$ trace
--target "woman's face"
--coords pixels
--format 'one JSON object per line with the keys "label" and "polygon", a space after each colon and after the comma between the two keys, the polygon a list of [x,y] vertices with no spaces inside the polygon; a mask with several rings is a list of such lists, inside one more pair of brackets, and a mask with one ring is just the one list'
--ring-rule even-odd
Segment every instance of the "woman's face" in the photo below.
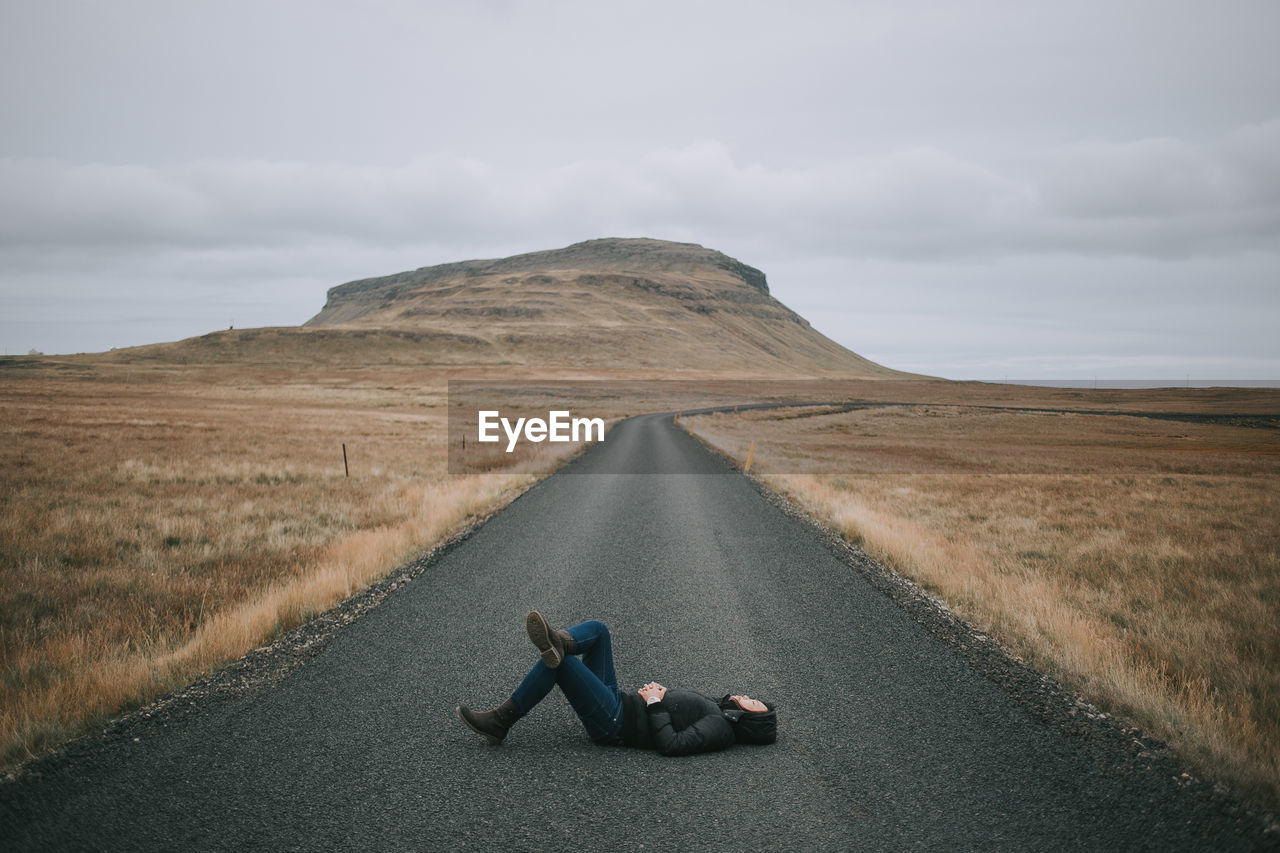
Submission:
{"label": "woman's face", "polygon": [[744,695],[733,695],[729,697],[741,710],[752,712],[764,712],[768,710],[767,706],[761,701],[752,699],[748,696]]}

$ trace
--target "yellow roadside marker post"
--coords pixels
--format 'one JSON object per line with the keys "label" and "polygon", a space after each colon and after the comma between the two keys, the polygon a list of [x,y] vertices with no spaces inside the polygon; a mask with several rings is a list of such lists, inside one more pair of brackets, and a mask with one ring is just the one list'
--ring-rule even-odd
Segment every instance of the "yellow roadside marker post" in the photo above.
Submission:
{"label": "yellow roadside marker post", "polygon": [[744,473],[749,472],[753,459],[754,449],[756,442],[751,443],[744,468]]}

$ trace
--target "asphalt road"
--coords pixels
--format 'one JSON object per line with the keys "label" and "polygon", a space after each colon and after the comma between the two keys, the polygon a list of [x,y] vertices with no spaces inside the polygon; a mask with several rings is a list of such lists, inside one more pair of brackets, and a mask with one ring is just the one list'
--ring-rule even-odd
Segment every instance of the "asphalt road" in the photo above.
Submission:
{"label": "asphalt road", "polygon": [[[792,520],[664,416],[645,416],[617,425],[607,440],[529,492],[354,624],[279,684],[234,701],[204,701],[177,720],[140,729],[53,764],[8,789],[0,803],[0,846],[9,849],[691,849],[977,849],[984,850],[1247,849],[1254,844],[1197,819],[1167,779],[1115,768],[1031,714],[1001,687],[978,673],[833,554],[811,529]],[[453,717],[457,702],[484,708],[503,700],[535,658],[522,622],[531,607],[560,624],[597,617],[612,626],[620,684],[631,690],[650,680],[713,694],[747,692],[778,704],[781,736],[776,744],[684,758],[592,745],[557,691],[516,726],[502,747],[490,747]]]}

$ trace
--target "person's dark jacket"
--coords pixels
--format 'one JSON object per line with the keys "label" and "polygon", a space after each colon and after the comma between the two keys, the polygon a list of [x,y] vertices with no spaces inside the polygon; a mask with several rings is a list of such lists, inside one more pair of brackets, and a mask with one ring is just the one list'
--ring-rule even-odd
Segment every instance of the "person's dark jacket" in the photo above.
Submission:
{"label": "person's dark jacket", "polygon": [[644,698],[634,693],[624,694],[622,744],[629,746],[654,749],[663,755],[678,756],[723,749],[735,743],[733,726],[715,700],[698,693],[684,690],[668,690],[662,701],[646,706]]}

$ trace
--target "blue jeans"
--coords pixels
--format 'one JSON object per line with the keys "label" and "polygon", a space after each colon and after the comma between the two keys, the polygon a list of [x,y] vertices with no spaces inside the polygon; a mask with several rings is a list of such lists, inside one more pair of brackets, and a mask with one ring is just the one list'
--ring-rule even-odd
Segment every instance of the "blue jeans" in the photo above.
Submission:
{"label": "blue jeans", "polygon": [[609,629],[604,623],[592,619],[567,629],[574,642],[574,653],[567,655],[556,669],[548,668],[540,659],[532,668],[512,695],[511,700],[523,716],[530,711],[558,684],[591,738],[598,744],[613,745],[620,741],[623,715],[622,696],[616,682]]}

